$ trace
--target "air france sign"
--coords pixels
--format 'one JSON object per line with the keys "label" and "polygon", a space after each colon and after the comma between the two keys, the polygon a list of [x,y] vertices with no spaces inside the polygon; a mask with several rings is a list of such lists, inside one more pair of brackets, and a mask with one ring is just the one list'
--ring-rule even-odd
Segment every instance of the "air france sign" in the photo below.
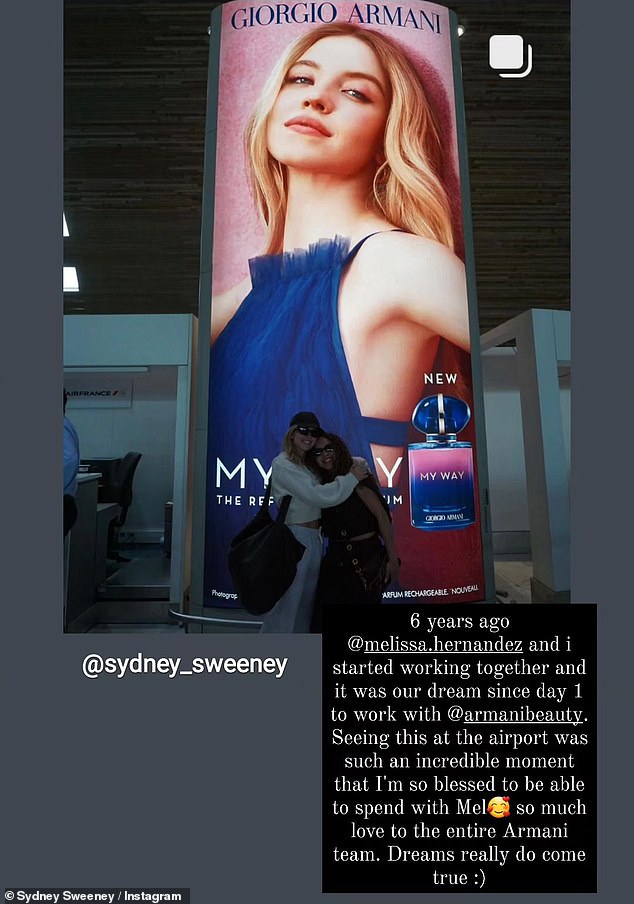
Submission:
{"label": "air france sign", "polygon": [[102,374],[96,379],[84,374],[68,374],[64,375],[65,388],[68,394],[67,409],[88,408],[129,408],[132,404],[132,379],[111,378]]}

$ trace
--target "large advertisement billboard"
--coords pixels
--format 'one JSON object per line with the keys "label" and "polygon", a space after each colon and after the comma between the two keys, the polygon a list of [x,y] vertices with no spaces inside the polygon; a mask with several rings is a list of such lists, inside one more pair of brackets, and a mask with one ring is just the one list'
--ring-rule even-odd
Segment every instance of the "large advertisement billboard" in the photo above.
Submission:
{"label": "large advertisement billboard", "polygon": [[386,4],[332,3],[248,4],[224,3],[214,19],[218,66],[214,154],[213,223],[212,278],[204,597],[205,605],[235,605],[235,592],[226,566],[229,542],[259,508],[273,461],[296,411],[314,412],[324,430],[342,437],[353,455],[367,459],[390,509],[401,575],[384,593],[384,602],[461,602],[485,599],[481,516],[479,503],[471,350],[474,298],[468,297],[465,264],[464,189],[460,176],[456,91],[451,18],[447,8],[432,3]]}

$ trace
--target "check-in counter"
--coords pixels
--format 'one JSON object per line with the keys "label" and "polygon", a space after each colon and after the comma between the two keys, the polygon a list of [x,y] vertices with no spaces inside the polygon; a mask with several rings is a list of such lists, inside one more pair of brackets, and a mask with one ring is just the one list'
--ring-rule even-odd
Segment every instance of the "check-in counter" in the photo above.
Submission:
{"label": "check-in counter", "polygon": [[117,515],[120,509],[117,503],[105,502],[107,503],[98,502],[96,516],[96,537],[95,560],[95,575],[97,588],[105,582],[107,576],[106,569],[106,564],[110,523]]}
{"label": "check-in counter", "polygon": [[103,491],[111,487],[116,481],[117,470],[122,460],[120,457],[82,459],[80,463],[79,473],[97,473],[99,477],[99,485],[98,500],[101,496]]}
{"label": "check-in counter", "polygon": [[144,456],[135,481],[135,498],[144,502],[134,506],[125,529],[139,543],[159,545],[163,536],[165,499],[172,501],[171,545],[167,580],[169,601],[181,607],[189,593],[191,569],[192,515],[196,484],[200,477],[194,473],[193,440],[200,425],[196,422],[193,390],[198,350],[198,319],[190,314],[147,314],[68,315],[64,315],[64,379],[79,393],[94,378],[101,384],[102,379],[112,386],[126,382],[130,391],[127,403],[116,408],[92,398],[76,405],[77,397],[71,397],[69,415],[80,435],[83,463],[106,475],[106,457],[134,449]]}
{"label": "check-in counter", "polygon": [[108,528],[109,522],[117,513],[118,505],[111,503],[98,503],[98,490],[101,473],[80,473],[77,478],[78,486],[76,497],[78,512],[77,520],[68,537],[69,552],[66,602],[64,624],[64,630],[71,633],[83,633],[98,621],[97,586],[105,580]]}

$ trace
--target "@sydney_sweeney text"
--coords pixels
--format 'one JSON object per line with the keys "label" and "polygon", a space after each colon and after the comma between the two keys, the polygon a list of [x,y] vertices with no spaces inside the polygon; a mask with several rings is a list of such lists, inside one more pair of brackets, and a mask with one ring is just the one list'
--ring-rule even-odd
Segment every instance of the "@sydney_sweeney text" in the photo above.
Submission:
{"label": "@sydney_sweeney text", "polygon": [[596,607],[592,605],[552,605],[507,609],[487,604],[475,607],[453,606],[450,615],[439,616],[436,606],[332,607],[325,614],[323,638],[323,892],[575,892],[596,891]]}

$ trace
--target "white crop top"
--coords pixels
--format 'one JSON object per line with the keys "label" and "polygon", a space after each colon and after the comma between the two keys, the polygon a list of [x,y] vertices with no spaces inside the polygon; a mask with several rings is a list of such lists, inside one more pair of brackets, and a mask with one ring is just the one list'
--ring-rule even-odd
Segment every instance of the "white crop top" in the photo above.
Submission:
{"label": "white crop top", "polygon": [[336,477],[334,481],[326,484],[319,483],[317,478],[307,467],[291,462],[284,452],[273,460],[272,466],[271,483],[272,494],[278,506],[286,495],[292,496],[286,519],[286,524],[299,524],[319,519],[322,508],[337,505],[349,497],[359,482],[352,473]]}

